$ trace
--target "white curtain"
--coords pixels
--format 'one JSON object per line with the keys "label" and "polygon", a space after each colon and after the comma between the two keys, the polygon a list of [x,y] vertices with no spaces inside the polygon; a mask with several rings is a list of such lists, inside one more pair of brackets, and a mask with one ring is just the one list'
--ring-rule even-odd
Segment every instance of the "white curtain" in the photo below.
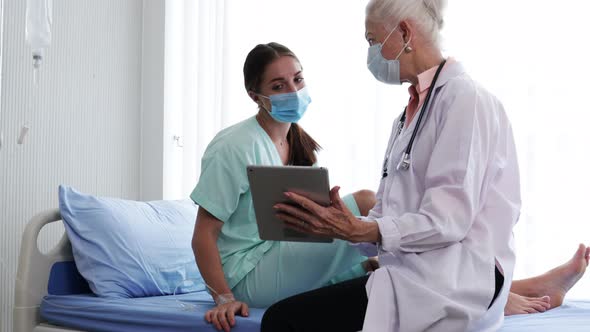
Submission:
{"label": "white curtain", "polygon": [[[590,220],[585,209],[587,192],[590,187],[590,150],[587,145],[590,141],[588,126],[590,119],[590,109],[583,98],[590,86],[585,82],[590,75],[588,64],[590,52],[586,42],[590,24],[586,17],[590,7],[590,2],[582,0],[547,1],[529,0],[499,0],[495,1],[451,0],[447,14],[446,47],[449,53],[457,55],[464,63],[472,75],[502,100],[514,127],[520,164],[523,207],[520,220],[515,230],[517,249],[516,277],[528,277],[542,272],[569,259],[579,242],[590,244]],[[590,298],[590,279],[586,276],[572,290],[569,297]]]}
{"label": "white curtain", "polygon": [[[182,43],[166,59],[182,59],[176,70],[177,77],[165,83],[183,101],[165,112],[182,126],[184,145],[181,161],[183,171],[174,175],[180,185],[174,194],[186,197],[198,180],[201,153],[218,130],[256,114],[256,106],[248,97],[243,87],[242,66],[247,53],[257,44],[275,41],[290,47],[300,58],[313,101],[301,124],[324,148],[320,155],[320,163],[329,169],[331,185],[340,185],[346,193],[364,188],[376,190],[380,176],[380,167],[393,120],[408,100],[407,87],[391,87],[376,83],[366,68],[367,44],[364,39],[364,9],[367,1],[315,0],[288,1],[284,0],[187,0],[169,2],[179,17],[169,20],[167,12],[167,31],[182,31]],[[443,33],[445,53],[461,61],[472,76],[501,99],[512,121],[517,141],[522,180],[523,208],[521,218],[515,230],[517,241],[517,262],[516,277],[521,278],[541,273],[569,259],[579,242],[590,244],[590,221],[585,210],[585,198],[590,187],[590,152],[586,144],[590,142],[590,110],[582,98],[590,85],[585,83],[590,71],[586,61],[590,56],[586,41],[590,26],[586,18],[590,5],[586,0],[545,1],[531,0],[450,0]],[[571,298],[590,298],[590,280],[582,280],[570,293]]]}

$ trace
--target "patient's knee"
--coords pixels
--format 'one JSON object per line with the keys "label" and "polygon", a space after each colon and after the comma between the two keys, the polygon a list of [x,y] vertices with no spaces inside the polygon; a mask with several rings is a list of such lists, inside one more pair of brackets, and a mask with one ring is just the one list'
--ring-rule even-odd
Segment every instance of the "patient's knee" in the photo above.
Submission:
{"label": "patient's knee", "polygon": [[376,203],[376,197],[375,192],[369,190],[363,189],[365,190],[360,190],[354,193],[353,192],[353,196],[361,213],[362,216],[367,216],[369,212],[374,206]]}

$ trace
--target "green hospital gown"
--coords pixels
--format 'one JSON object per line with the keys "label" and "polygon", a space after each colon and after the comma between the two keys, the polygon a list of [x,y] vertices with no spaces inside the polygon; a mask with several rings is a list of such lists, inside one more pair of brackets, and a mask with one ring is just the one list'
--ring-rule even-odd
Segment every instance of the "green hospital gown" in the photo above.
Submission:
{"label": "green hospital gown", "polygon": [[[282,165],[279,154],[270,138],[258,123],[254,116],[219,132],[209,145],[202,159],[200,179],[191,195],[193,201],[224,223],[217,242],[226,279],[236,298],[254,307],[266,307],[277,301],[289,296],[326,285],[330,283],[365,275],[360,264],[365,258],[345,241],[337,240],[331,243],[311,243],[266,241],[259,238],[252,200],[246,170],[246,165]],[[351,194],[342,198],[352,212],[359,216],[359,211]]]}

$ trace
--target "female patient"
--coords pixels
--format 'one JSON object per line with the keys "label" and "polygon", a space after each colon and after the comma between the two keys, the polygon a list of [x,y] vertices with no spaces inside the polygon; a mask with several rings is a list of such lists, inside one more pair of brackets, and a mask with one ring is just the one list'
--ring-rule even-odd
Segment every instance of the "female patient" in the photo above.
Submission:
{"label": "female patient", "polygon": [[[234,324],[234,314],[247,315],[248,306],[266,307],[283,298],[331,283],[361,276],[371,269],[372,263],[341,239],[327,244],[264,241],[259,238],[246,171],[246,165],[294,165],[311,166],[316,163],[316,153],[320,146],[297,123],[304,113],[311,100],[307,91],[301,65],[295,55],[286,47],[276,43],[256,46],[248,55],[244,65],[244,80],[247,93],[258,106],[257,114],[218,133],[208,147],[202,159],[202,169],[199,181],[190,197],[200,206],[192,244],[199,269],[206,282],[210,287],[217,307],[206,314],[206,319],[218,328],[222,326],[227,330]],[[366,215],[375,202],[374,193],[370,191],[360,191],[345,198],[346,205],[357,215]]]}
{"label": "female patient", "polygon": [[[301,65],[295,55],[286,47],[276,43],[256,46],[247,56],[244,67],[245,87],[250,97],[258,106],[258,114],[220,132],[209,145],[203,157],[201,177],[191,197],[200,206],[193,238],[193,248],[200,271],[208,285],[215,291],[211,293],[218,307],[206,313],[206,320],[227,331],[235,324],[234,314],[247,315],[249,306],[264,307],[291,295],[338,281],[363,275],[377,266],[374,262],[361,256],[344,242],[337,240],[330,244],[319,244],[263,241],[259,239],[245,168],[251,164],[282,165],[314,165],[319,145],[297,125],[309,102]],[[582,245],[571,261],[538,277],[514,282],[505,312],[511,314],[539,312],[560,304],[566,292],[582,275],[587,265],[588,251]],[[360,191],[343,199],[355,215],[366,215],[375,203],[374,192]]]}

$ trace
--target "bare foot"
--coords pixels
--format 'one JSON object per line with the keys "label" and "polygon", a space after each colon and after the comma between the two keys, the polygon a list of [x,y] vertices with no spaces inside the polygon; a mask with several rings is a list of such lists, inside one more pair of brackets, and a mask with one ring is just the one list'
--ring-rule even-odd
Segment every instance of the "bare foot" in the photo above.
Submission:
{"label": "bare foot", "polygon": [[535,313],[544,312],[550,308],[550,300],[549,296],[537,297],[527,297],[511,292],[510,291],[507,303],[504,310],[504,314],[507,316],[511,315]]}
{"label": "bare foot", "polygon": [[551,309],[561,305],[566,294],[584,274],[589,264],[590,256],[590,248],[580,244],[574,256],[566,263],[551,270],[540,276],[535,278],[536,288],[535,296],[541,296],[548,295],[550,298]]}

